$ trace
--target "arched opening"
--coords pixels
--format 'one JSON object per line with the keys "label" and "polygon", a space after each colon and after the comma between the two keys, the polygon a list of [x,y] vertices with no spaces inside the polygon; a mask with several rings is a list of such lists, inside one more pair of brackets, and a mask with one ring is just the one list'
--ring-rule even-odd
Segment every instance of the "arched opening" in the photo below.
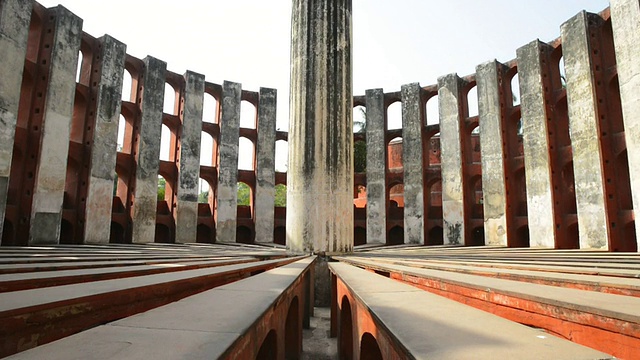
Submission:
{"label": "arched opening", "polygon": [[561,82],[562,88],[566,88],[567,82],[565,67],[563,56],[561,56],[558,63],[558,67],[560,75]]}
{"label": "arched opening", "polygon": [[382,360],[383,358],[377,341],[373,335],[367,332],[363,334],[360,343],[360,360]]}
{"label": "arched opening", "polygon": [[366,186],[362,185],[359,184],[354,187],[354,204],[356,208],[366,208],[367,200]]}
{"label": "arched opening", "polygon": [[200,165],[205,166],[212,167],[214,163],[213,155],[214,153],[214,140],[212,136],[208,133],[203,131],[201,134],[200,160]]}
{"label": "arched opening", "polygon": [[387,111],[387,130],[393,130],[402,128],[402,101],[396,101],[388,106]]}
{"label": "arched opening", "polygon": [[365,245],[367,242],[367,235],[366,231],[367,230],[362,227],[358,226],[354,228],[354,246]]}
{"label": "arched opening", "polygon": [[472,230],[472,236],[471,243],[466,244],[466,245],[471,246],[481,246],[485,245],[484,226],[480,226],[475,228]]}
{"label": "arched opening", "polygon": [[200,178],[198,183],[199,187],[198,194],[198,204],[209,204],[209,214],[212,214],[211,207],[213,200],[213,194],[209,182],[204,179]]}
{"label": "arched opening", "polygon": [[241,182],[237,182],[237,206],[251,206],[252,200],[252,190],[250,186],[245,183]]}
{"label": "arched opening", "polygon": [[172,138],[170,129],[163,123],[161,133],[161,138],[160,155],[159,159],[163,161],[171,161],[171,138]]}
{"label": "arched opening", "polygon": [[515,241],[510,244],[510,247],[522,247],[526,248],[530,247],[530,235],[528,225],[524,225],[518,229],[516,233],[516,237]]}
{"label": "arched opening", "polygon": [[[574,171],[572,162],[568,162],[565,166],[562,171],[561,175],[562,181],[562,195],[564,193],[562,206],[564,207],[566,213],[571,214],[577,214],[577,207],[575,193]],[[560,189],[558,189],[557,185],[554,185],[554,189],[556,193],[560,197]]]}
{"label": "arched opening", "polygon": [[255,148],[254,143],[250,140],[244,137],[240,137],[239,140],[238,166],[238,170],[255,170]]}
{"label": "arched opening", "polygon": [[514,107],[520,105],[520,96],[519,81],[519,77],[517,72],[512,78],[511,81],[512,104]]}
{"label": "arched opening", "polygon": [[302,351],[302,332],[299,311],[298,297],[297,296],[292,299],[287,316],[285,324],[285,359],[299,359]]}
{"label": "arched opening", "polygon": [[342,360],[353,360],[353,332],[352,313],[350,303],[347,297],[343,296],[341,303],[339,317],[339,335],[338,340],[339,358]]}
{"label": "arched opening", "polygon": [[428,205],[428,219],[443,219],[442,206],[442,184],[440,178],[438,180],[430,184],[429,188],[427,193],[429,198]]}
{"label": "arched opening", "polygon": [[13,225],[11,221],[5,220],[3,227],[3,229],[1,243],[2,246],[13,246],[15,245],[14,240],[15,238]]}
{"label": "arched opening", "polygon": [[131,73],[127,70],[125,69],[123,73],[123,77],[122,90],[121,100],[124,101],[131,102],[132,100],[132,82],[133,84]]}
{"label": "arched opening", "polygon": [[400,209],[404,208],[404,185],[400,183],[401,184],[396,184],[392,186],[389,190],[389,195],[388,197],[390,201],[390,208],[393,208],[394,202],[396,208]]}
{"label": "arched opening", "polygon": [[72,224],[68,221],[64,219],[63,218],[61,222],[60,235],[60,244],[73,244],[75,243],[74,238],[74,228]]}
{"label": "arched opening", "polygon": [[125,239],[125,232],[123,226],[116,222],[111,221],[110,232],[110,237],[109,242],[112,243],[123,244],[126,242]]}
{"label": "arched opening", "polygon": [[197,227],[197,233],[196,242],[199,243],[213,243],[213,238],[211,228],[208,226],[203,224],[199,224]]}
{"label": "arched opening", "polygon": [[468,117],[471,117],[478,116],[479,113],[478,108],[478,101],[477,86],[474,84],[472,88],[468,91],[467,95]]}
{"label": "arched opening", "polygon": [[559,244],[556,244],[556,247],[560,249],[580,249],[579,238],[579,227],[577,221],[567,227],[564,241],[560,241]]}
{"label": "arched opening", "polygon": [[218,123],[218,103],[216,99],[210,94],[205,92],[204,96],[203,105],[203,116],[202,121],[209,123]]}
{"label": "arched opening", "polygon": [[366,108],[360,105],[353,108],[353,133],[366,133]]}
{"label": "arched opening", "polygon": [[121,114],[119,117],[118,127],[117,144],[117,151],[119,152],[123,152],[130,153],[130,149],[125,149],[125,142],[126,122],[127,124],[125,117]]}
{"label": "arched opening", "polygon": [[287,173],[288,157],[288,145],[287,141],[283,140],[277,140],[275,146],[275,172]]}
{"label": "arched opening", "polygon": [[172,236],[171,231],[169,227],[163,224],[157,223],[155,227],[155,237],[154,242],[157,243],[172,243]]}
{"label": "arched opening", "polygon": [[401,137],[396,137],[389,142],[387,146],[387,170],[401,170],[403,167],[403,148],[402,150],[403,145],[403,141]]}
{"label": "arched opening", "polygon": [[169,83],[165,83],[164,94],[163,112],[170,115],[177,115],[177,100],[178,95],[175,89]]}
{"label": "arched opening", "polygon": [[274,242],[275,244],[286,245],[286,228],[282,226],[279,226],[274,228]]}
{"label": "arched opening", "polygon": [[287,189],[286,185],[282,184],[279,184],[275,186],[275,204],[274,202],[275,207],[286,207],[287,195]]}
{"label": "arched opening", "polygon": [[[157,194],[157,201],[160,202],[165,202],[166,196],[166,192],[167,186],[165,178],[159,175],[158,174]],[[158,205],[161,206],[163,205]]]}
{"label": "arched opening", "polygon": [[483,219],[484,215],[483,216],[484,210],[483,204],[484,200],[483,198],[482,183],[482,175],[477,175],[471,179],[473,201],[473,210],[471,215],[473,219]]}
{"label": "arched opening", "polygon": [[236,229],[236,242],[239,243],[248,244],[252,244],[253,242],[253,235],[251,229],[245,226],[238,226]]}
{"label": "arched opening", "polygon": [[271,330],[267,335],[263,341],[261,346],[256,356],[256,359],[278,359],[277,346],[277,338],[275,330]]}
{"label": "arched opening", "polygon": [[427,245],[442,245],[444,244],[443,237],[443,228],[439,226],[436,226],[429,231],[427,241]]}
{"label": "arched opening", "polygon": [[395,226],[389,230],[387,238],[387,245],[400,245],[404,244],[404,232],[403,228],[399,226]]}
{"label": "arched opening", "polygon": [[439,104],[438,95],[436,94],[428,99],[426,105],[426,125],[436,125],[440,123],[439,118]]}
{"label": "arched opening", "polygon": [[255,129],[256,127],[257,119],[256,112],[257,114],[256,107],[251,103],[245,100],[241,101],[240,125],[241,128]]}
{"label": "arched opening", "polygon": [[78,59],[76,75],[76,80],[75,78],[76,83],[80,83],[81,81],[82,73],[82,69],[84,57],[82,51],[79,51],[78,55]]}

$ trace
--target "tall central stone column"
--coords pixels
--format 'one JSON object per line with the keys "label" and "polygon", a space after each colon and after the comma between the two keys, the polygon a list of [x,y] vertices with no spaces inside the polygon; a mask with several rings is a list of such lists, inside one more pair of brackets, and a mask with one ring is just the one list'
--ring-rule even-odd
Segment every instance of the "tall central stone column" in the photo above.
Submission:
{"label": "tall central stone column", "polygon": [[289,149],[287,208],[287,248],[292,253],[338,254],[351,252],[353,248],[353,114],[351,45],[352,39],[351,18],[352,0],[293,0],[292,12],[291,75]]}

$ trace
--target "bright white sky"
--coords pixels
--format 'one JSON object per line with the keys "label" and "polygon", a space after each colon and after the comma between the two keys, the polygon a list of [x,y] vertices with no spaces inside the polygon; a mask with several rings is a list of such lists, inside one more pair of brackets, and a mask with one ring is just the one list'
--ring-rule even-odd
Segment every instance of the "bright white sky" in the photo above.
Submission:
{"label": "bright white sky", "polygon": [[[462,76],[473,73],[477,64],[496,58],[503,63],[515,58],[516,49],[537,38],[543,41],[553,40],[560,35],[560,25],[583,9],[597,13],[608,6],[608,0],[451,0],[445,1],[421,0],[353,0],[353,49],[354,95],[363,95],[366,89],[381,88],[388,92],[399,90],[403,83],[419,82],[424,86],[436,83],[439,76],[455,72]],[[207,81],[218,83],[228,80],[242,83],[244,89],[257,91],[260,86],[278,88],[278,127],[286,131],[288,121],[289,58],[291,0],[47,0],[38,1],[48,7],[61,3],[84,20],[84,31],[96,37],[107,33],[126,44],[128,53],[139,58],[151,55],[167,62],[169,70],[181,74],[188,69],[205,75]]]}

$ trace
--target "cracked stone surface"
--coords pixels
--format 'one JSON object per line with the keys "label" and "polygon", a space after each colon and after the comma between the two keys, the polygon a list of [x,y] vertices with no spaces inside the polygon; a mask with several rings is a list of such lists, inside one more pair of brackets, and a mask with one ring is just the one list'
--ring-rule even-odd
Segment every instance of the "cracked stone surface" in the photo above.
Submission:
{"label": "cracked stone surface", "polygon": [[303,349],[302,360],[331,360],[338,359],[337,350],[337,338],[329,338],[330,328],[330,308],[323,308],[317,307],[313,310],[315,316],[310,318],[310,329],[303,329]]}

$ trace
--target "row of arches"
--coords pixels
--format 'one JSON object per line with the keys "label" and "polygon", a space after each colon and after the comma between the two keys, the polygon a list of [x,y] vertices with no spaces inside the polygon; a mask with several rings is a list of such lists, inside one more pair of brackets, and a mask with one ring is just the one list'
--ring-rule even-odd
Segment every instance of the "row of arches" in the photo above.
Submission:
{"label": "row of arches", "polygon": [[[354,335],[356,334],[353,324],[358,322],[354,320],[354,311],[352,311],[350,302],[346,295],[342,297],[340,305],[340,310],[338,315],[339,321],[338,350],[340,359],[354,360]],[[359,354],[359,359],[364,360],[382,360],[383,356],[375,336],[368,332],[364,332],[358,340]]]}

